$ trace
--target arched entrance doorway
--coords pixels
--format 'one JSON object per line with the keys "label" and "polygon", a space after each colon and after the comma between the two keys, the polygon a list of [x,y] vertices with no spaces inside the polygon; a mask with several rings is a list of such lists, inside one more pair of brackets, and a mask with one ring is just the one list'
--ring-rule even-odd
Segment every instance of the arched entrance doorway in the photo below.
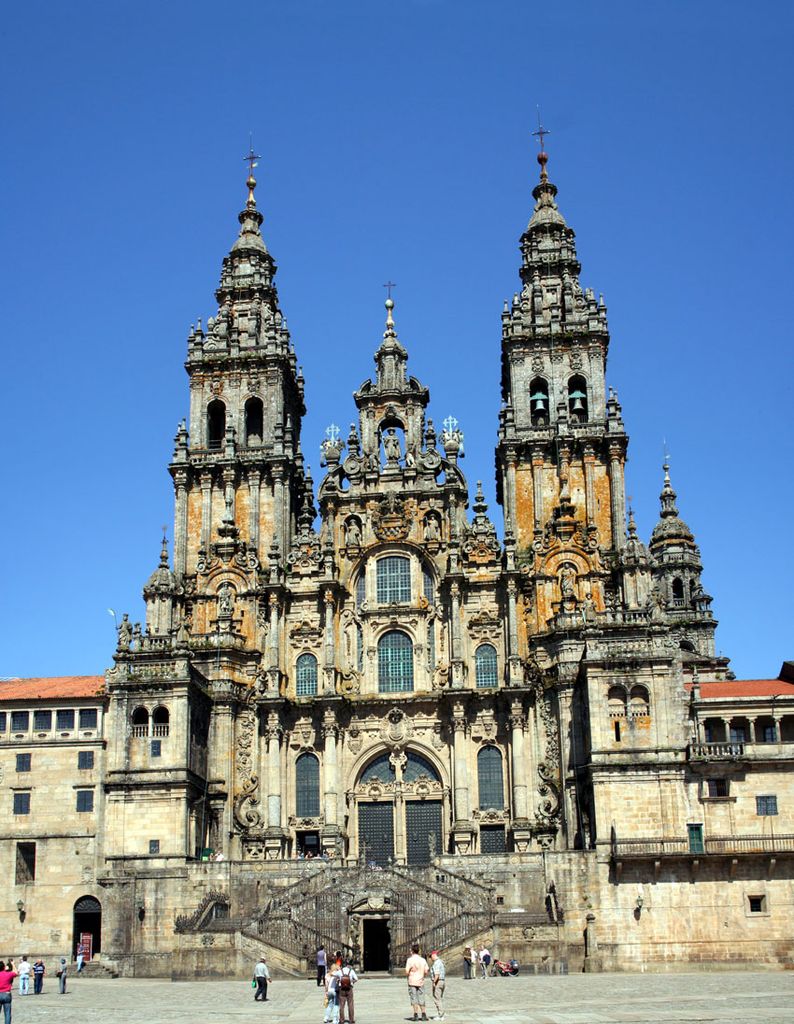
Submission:
{"label": "arched entrance doorway", "polygon": [[354,948],[360,949],[361,967],[364,972],[382,972],[389,971],[391,966],[391,944],[390,923],[391,901],[389,893],[385,891],[370,894],[349,907],[351,918],[351,933]]}
{"label": "arched entrance doorway", "polygon": [[437,853],[444,851],[444,830],[446,793],[437,769],[428,758],[412,750],[381,754],[370,761],[362,771],[355,790],[358,849],[358,855],[367,864],[386,866],[393,860],[398,863],[428,864]]}
{"label": "arched entrance doorway", "polygon": [[86,895],[75,902],[73,913],[73,937],[72,950],[75,955],[79,952],[81,946],[86,960],[101,952],[101,904],[96,898]]}

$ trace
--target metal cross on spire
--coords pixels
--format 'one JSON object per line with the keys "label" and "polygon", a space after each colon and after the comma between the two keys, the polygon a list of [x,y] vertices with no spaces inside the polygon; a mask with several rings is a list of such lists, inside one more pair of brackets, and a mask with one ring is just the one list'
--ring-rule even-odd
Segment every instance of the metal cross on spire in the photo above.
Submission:
{"label": "metal cross on spire", "polygon": [[544,136],[552,133],[542,125],[540,110],[539,105],[537,108],[538,128],[530,134],[539,138],[540,151],[543,152],[545,148],[544,145]]}
{"label": "metal cross on spire", "polygon": [[253,169],[257,166],[257,162],[260,158],[260,155],[256,154],[253,149],[252,138],[252,133],[249,137],[249,153],[243,158],[245,163],[246,161],[249,166],[249,176],[253,176]]}
{"label": "metal cross on spire", "polygon": [[396,283],[395,283],[390,280],[384,283],[383,287],[387,289],[387,298],[391,300],[391,292],[392,288],[396,287]]}

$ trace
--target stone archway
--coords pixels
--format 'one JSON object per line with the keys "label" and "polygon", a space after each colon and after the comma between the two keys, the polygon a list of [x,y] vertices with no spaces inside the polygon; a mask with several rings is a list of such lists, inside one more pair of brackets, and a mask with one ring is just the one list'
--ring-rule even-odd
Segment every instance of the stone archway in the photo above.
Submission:
{"label": "stone archway", "polygon": [[350,930],[353,948],[360,951],[358,957],[363,972],[385,972],[391,970],[391,902],[389,894],[383,892],[371,894],[359,900],[349,908],[350,918]]}
{"label": "stone archway", "polygon": [[81,947],[86,960],[101,952],[101,934],[102,910],[100,902],[94,896],[86,895],[76,901],[73,911],[73,932],[72,951],[75,956],[79,952]]}

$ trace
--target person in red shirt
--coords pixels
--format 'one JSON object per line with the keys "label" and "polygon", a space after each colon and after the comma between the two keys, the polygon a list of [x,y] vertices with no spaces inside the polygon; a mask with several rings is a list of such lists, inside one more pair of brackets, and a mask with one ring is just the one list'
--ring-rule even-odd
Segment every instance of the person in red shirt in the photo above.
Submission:
{"label": "person in red shirt", "polygon": [[7,965],[0,959],[0,1005],[2,1005],[4,1016],[4,1024],[11,1024],[12,994],[13,982],[18,976],[14,966],[13,960],[9,959]]}

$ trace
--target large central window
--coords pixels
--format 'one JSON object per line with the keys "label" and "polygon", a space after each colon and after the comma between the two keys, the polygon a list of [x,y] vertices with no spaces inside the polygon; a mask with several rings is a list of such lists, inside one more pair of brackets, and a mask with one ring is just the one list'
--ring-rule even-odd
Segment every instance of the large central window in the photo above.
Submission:
{"label": "large central window", "polygon": [[383,635],[378,644],[378,685],[381,693],[413,691],[413,645],[409,636],[399,631],[392,631]]}
{"label": "large central window", "polygon": [[398,603],[405,603],[411,600],[410,562],[407,557],[397,556],[387,556],[377,561],[377,600],[379,604]]}

